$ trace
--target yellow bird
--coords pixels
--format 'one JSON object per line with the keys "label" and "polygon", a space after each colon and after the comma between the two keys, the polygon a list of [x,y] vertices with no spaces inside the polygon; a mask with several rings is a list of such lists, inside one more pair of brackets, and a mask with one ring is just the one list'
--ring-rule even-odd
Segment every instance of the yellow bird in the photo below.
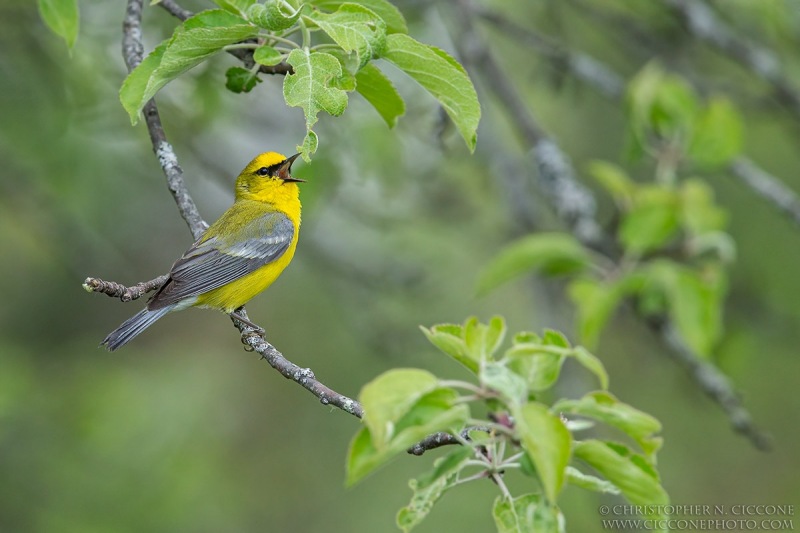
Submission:
{"label": "yellow bird", "polygon": [[233,312],[273,283],[293,258],[297,244],[301,219],[301,206],[297,182],[305,181],[290,176],[291,165],[299,154],[288,158],[275,152],[267,152],[256,157],[245,167],[237,178],[234,204],[173,264],[167,281],[148,302],[147,307],[126,321],[104,339],[101,344],[112,352],[130,341],[165,314],[191,307],[211,308],[225,312],[246,323],[252,325]]}

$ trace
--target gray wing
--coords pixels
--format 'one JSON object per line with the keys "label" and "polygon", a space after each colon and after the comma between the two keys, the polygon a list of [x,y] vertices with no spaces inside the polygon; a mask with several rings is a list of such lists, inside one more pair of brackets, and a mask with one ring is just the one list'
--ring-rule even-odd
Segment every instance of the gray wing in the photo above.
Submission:
{"label": "gray wing", "polygon": [[294,236],[294,226],[287,216],[281,213],[271,213],[246,226],[234,229],[232,238],[213,237],[193,245],[172,267],[169,279],[148,303],[148,309],[155,310],[204,293],[220,287],[238,279],[279,258],[289,247]]}

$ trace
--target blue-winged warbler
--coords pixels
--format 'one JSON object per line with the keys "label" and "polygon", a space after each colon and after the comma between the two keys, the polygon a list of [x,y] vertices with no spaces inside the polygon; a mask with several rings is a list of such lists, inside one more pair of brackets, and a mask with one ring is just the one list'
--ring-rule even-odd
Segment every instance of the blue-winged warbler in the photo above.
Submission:
{"label": "blue-winged warbler", "polygon": [[271,285],[292,260],[298,239],[301,211],[297,182],[305,181],[290,176],[291,165],[299,154],[288,158],[275,152],[267,152],[256,157],[244,168],[236,180],[234,204],[173,264],[167,281],[148,302],[147,306],[108,335],[101,344],[114,351],[134,338],[165,314],[194,306],[219,310],[230,314]]}

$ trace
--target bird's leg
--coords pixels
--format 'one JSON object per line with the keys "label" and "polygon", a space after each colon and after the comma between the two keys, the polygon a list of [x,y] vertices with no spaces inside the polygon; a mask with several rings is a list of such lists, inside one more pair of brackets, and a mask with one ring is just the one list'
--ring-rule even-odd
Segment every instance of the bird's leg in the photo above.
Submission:
{"label": "bird's leg", "polygon": [[264,335],[265,331],[264,329],[258,326],[249,320],[243,317],[239,312],[240,308],[233,312],[229,315],[233,320],[238,321],[254,329],[256,333],[260,335]]}

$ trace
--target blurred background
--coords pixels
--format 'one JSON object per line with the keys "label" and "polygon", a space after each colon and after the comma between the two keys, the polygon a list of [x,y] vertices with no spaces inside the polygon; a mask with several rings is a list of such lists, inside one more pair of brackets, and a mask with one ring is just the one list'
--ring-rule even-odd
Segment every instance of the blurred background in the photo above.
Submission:
{"label": "blurred background", "polygon": [[[167,317],[115,355],[97,348],[100,339],[143,305],[85,293],[80,284],[88,275],[130,284],[164,273],[192,240],[166,188],[143,124],[132,128],[116,94],[126,73],[120,52],[122,2],[81,1],[81,34],[72,55],[42,24],[32,1],[6,0],[0,4],[0,286],[5,302],[0,312],[0,531],[170,531],[393,531],[395,512],[411,498],[405,480],[427,469],[435,455],[401,457],[353,489],[343,489],[345,451],[360,422],[324,405],[244,349],[226,316],[193,310]],[[503,314],[512,330],[554,327],[572,334],[573,311],[557,284],[520,280],[479,299],[475,296],[476,276],[521,227],[511,203],[533,193],[527,212],[538,229],[561,228],[536,186],[536,171],[505,107],[489,91],[479,64],[467,62],[484,106],[477,151],[471,156],[429,96],[405,77],[393,75],[409,109],[394,132],[356,95],[342,118],[320,117],[320,148],[311,164],[295,164],[295,174],[302,178],[303,224],[297,258],[276,284],[247,307],[251,318],[266,328],[268,339],[296,364],[311,367],[321,381],[350,397],[382,371],[403,366],[426,368],[445,378],[465,379],[466,373],[427,343],[417,326]],[[653,169],[623,159],[625,115],[614,78],[608,90],[577,77],[572,54],[587,54],[626,81],[655,57],[702,92],[725,92],[746,116],[745,153],[757,164],[800,192],[800,109],[786,93],[800,90],[800,8],[792,1],[721,0],[714,2],[587,0],[493,0],[468,13],[460,3],[397,0],[416,38],[456,53],[466,14],[474,26],[467,49],[489,45],[498,64],[547,132],[570,157],[583,182],[590,159],[620,162],[638,179],[649,180]],[[675,504],[792,504],[800,497],[798,446],[800,311],[800,227],[724,170],[706,176],[727,211],[739,254],[732,268],[724,337],[714,361],[731,377],[758,425],[772,434],[773,450],[764,454],[731,431],[727,417],[666,354],[664,344],[630,313],[618,313],[598,347],[617,397],[660,418],[666,443],[658,458],[664,484]],[[304,135],[302,110],[283,105],[280,77],[268,78],[248,95],[224,91],[224,73],[236,60],[223,54],[158,93],[161,116],[203,218],[212,222],[231,204],[233,178],[254,155],[267,149],[291,154]],[[418,531],[493,531],[490,504],[498,490],[489,482],[468,484],[447,495]],[[571,531],[599,531],[598,505],[609,501],[569,486],[562,506]],[[171,33],[176,21],[158,7],[144,9],[145,46],[148,51]],[[708,7],[730,40],[717,42],[685,15],[693,3]],[[748,58],[748,50],[761,50],[780,62],[761,73]],[[612,202],[598,192],[600,219],[613,218]],[[526,29],[510,31],[480,9]],[[196,12],[211,4],[188,0],[183,6]]]}

